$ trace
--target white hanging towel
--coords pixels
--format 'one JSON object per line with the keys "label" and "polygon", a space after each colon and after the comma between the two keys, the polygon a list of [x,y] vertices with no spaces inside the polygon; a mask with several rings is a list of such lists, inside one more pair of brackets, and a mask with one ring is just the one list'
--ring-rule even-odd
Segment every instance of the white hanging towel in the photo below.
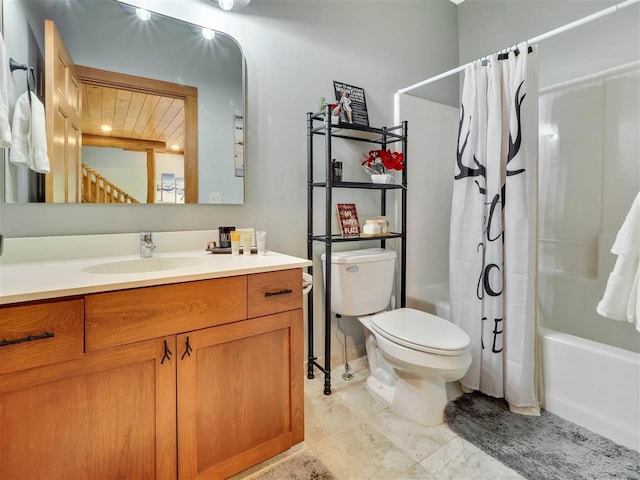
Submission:
{"label": "white hanging towel", "polygon": [[597,313],[608,318],[635,323],[636,330],[640,331],[640,213],[640,193],[638,193],[610,251],[618,256],[614,268],[609,277],[603,297],[597,306]]}
{"label": "white hanging towel", "polygon": [[0,147],[6,148],[11,147],[12,141],[11,131],[9,121],[9,105],[8,88],[10,76],[9,65],[9,61],[6,54],[3,37],[0,33]]}
{"label": "white hanging towel", "polygon": [[25,92],[18,99],[15,106],[12,125],[13,135],[13,143],[9,158],[12,163],[25,166],[39,173],[50,173],[50,164],[47,153],[47,148],[44,106],[33,92]]}

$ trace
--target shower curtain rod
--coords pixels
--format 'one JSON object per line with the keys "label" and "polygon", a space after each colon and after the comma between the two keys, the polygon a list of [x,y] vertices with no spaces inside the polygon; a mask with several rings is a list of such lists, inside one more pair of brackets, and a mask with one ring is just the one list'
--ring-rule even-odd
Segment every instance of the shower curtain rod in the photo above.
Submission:
{"label": "shower curtain rod", "polygon": [[[626,0],[624,1],[562,26],[527,40],[526,43],[531,44],[536,43],[577,27],[620,10],[631,5],[638,3],[640,0]],[[475,60],[465,64],[405,88],[399,89],[396,93],[405,93],[462,71],[469,65],[473,64]]]}

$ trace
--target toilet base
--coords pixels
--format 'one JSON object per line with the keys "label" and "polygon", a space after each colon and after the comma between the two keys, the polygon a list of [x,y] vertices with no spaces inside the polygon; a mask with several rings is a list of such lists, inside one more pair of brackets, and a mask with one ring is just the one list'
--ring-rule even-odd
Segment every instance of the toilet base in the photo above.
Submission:
{"label": "toilet base", "polygon": [[431,380],[410,375],[406,375],[405,372],[399,372],[400,376],[396,380],[395,385],[389,385],[381,381],[373,375],[369,376],[366,383],[368,391],[374,396],[389,406],[400,415],[414,422],[424,426],[436,426],[444,423],[444,410],[447,403],[446,387],[444,381],[435,379]]}

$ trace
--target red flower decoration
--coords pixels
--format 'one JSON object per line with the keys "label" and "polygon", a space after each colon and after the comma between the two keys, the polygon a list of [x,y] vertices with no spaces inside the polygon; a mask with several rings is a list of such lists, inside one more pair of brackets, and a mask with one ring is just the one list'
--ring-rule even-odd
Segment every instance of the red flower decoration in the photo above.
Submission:
{"label": "red flower decoration", "polygon": [[403,162],[404,158],[403,154],[399,152],[392,152],[389,150],[381,150],[372,150],[367,153],[369,154],[363,154],[365,158],[362,164],[366,171],[371,174],[379,174],[386,173],[387,170],[403,170],[405,167]]}

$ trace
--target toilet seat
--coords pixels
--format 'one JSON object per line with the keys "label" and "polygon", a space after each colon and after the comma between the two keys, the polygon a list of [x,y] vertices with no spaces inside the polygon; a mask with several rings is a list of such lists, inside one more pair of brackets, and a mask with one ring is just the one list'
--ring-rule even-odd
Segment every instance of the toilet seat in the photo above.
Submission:
{"label": "toilet seat", "polygon": [[463,330],[446,320],[428,313],[408,308],[401,309],[384,312],[373,316],[370,323],[372,329],[377,333],[392,342],[414,350],[440,355],[451,356],[463,354],[470,347],[470,338]]}

